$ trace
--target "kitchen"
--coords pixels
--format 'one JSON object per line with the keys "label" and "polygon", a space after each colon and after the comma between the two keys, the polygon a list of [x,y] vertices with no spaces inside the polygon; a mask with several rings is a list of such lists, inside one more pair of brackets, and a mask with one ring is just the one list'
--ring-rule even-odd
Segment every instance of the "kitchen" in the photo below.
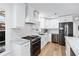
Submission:
{"label": "kitchen", "polygon": [[[77,3],[68,3],[70,4],[66,3],[10,3],[12,4],[7,3],[4,3],[0,4],[0,12],[5,12],[4,14],[5,16],[4,20],[5,26],[5,35],[2,35],[5,37],[3,41],[4,43],[5,41],[4,48],[5,49],[1,49],[2,52],[0,54],[2,56],[71,56],[75,55],[78,56],[79,54],[78,55],[78,50],[79,44],[78,46],[79,39],[78,41],[79,33],[79,23],[78,25],[79,20],[79,16],[78,12],[79,4]],[[1,30],[3,30],[2,28]],[[1,41],[1,37],[0,39]],[[0,13],[1,14],[3,13]]]}

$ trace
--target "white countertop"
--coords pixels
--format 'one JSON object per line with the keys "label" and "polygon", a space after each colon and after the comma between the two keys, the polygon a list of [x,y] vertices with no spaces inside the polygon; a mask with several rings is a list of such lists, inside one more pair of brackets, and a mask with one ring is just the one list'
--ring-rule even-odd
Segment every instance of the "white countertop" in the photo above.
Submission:
{"label": "white countertop", "polygon": [[18,39],[11,41],[17,44],[22,45],[26,43],[29,43],[30,41],[31,40],[23,39]]}
{"label": "white countertop", "polygon": [[77,56],[79,56],[79,38],[77,37],[66,37],[66,39],[72,49]]}

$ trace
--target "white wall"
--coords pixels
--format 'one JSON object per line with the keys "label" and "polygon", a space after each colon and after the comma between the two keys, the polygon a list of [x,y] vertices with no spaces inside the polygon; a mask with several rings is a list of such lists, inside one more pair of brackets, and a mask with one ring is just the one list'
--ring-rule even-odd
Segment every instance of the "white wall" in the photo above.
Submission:
{"label": "white wall", "polygon": [[20,38],[25,36],[37,34],[36,30],[32,28],[32,24],[25,24],[24,27],[16,28],[12,29],[14,39],[16,40],[16,38],[19,38],[22,39]]}
{"label": "white wall", "polygon": [[59,29],[48,29],[48,33],[55,34],[59,34]]}
{"label": "white wall", "polygon": [[40,20],[40,28],[44,28],[45,23],[44,25],[45,22],[45,19],[40,17],[39,22]]}
{"label": "white wall", "polygon": [[14,37],[19,37],[19,38],[29,35],[31,35],[32,31],[32,25],[27,24],[26,23],[24,27],[16,28],[12,29],[13,33],[14,33]]}
{"label": "white wall", "polygon": [[79,24],[79,21],[75,21],[74,24],[73,29],[74,33],[73,31],[74,36],[79,37],[79,32],[78,28]]}

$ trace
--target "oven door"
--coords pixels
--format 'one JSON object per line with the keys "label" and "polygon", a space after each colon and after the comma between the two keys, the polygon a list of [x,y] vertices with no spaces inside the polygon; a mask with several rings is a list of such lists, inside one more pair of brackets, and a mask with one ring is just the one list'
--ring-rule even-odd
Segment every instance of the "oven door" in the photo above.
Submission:
{"label": "oven door", "polygon": [[41,49],[41,41],[39,39],[37,42],[37,40],[33,42],[32,41],[31,48],[31,54],[32,56],[36,56],[40,53]]}

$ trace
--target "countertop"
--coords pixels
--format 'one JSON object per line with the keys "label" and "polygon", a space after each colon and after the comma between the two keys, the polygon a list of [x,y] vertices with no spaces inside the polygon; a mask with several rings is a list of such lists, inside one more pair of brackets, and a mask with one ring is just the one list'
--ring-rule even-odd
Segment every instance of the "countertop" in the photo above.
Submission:
{"label": "countertop", "polygon": [[22,45],[30,42],[30,40],[24,39],[18,39],[11,41],[17,44]]}
{"label": "countertop", "polygon": [[79,38],[77,37],[65,37],[67,42],[68,42],[70,46],[76,55],[77,56],[79,56]]}
{"label": "countertop", "polygon": [[[30,40],[18,38],[15,39],[17,40],[12,40],[12,42],[10,43],[12,43],[25,46],[26,45],[30,44]],[[2,53],[0,53],[0,56],[14,56],[13,52],[11,51],[6,51]]]}

